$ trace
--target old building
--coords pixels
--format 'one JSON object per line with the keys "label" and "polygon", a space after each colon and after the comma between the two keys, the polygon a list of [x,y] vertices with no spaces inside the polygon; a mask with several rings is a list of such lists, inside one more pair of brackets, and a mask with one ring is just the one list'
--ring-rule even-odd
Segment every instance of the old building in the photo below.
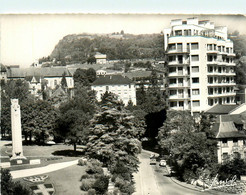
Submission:
{"label": "old building", "polygon": [[236,158],[246,159],[246,109],[245,112],[240,114],[226,115],[220,115],[217,120],[219,120],[214,124],[213,129],[216,133],[216,138],[218,141],[217,156],[218,154],[218,163],[222,163],[231,159]]}
{"label": "old building", "polygon": [[106,64],[107,60],[105,59],[107,58],[106,54],[102,54],[98,52],[95,54],[96,62],[96,64]]}
{"label": "old building", "polygon": [[216,27],[213,22],[207,20],[199,21],[198,18],[189,18],[183,22],[181,19],[171,21],[171,28],[164,29],[164,47],[166,51],[168,63],[168,76],[167,83],[168,87],[167,94],[167,105],[170,109],[181,110],[189,110],[194,113],[203,111],[216,104],[235,104],[235,95],[234,88],[236,84],[234,79],[235,75],[234,67],[235,68],[233,48],[233,42],[227,38],[227,27]]}
{"label": "old building", "polygon": [[134,82],[133,82],[127,77],[125,77],[121,75],[104,75],[106,76],[101,76],[96,79],[92,84],[91,89],[96,91],[96,96],[98,101],[100,101],[102,96],[106,91],[111,92],[117,95],[119,99],[120,101],[121,99],[126,106],[130,100],[131,101],[132,101],[135,106],[136,104],[136,90]]}
{"label": "old building", "polygon": [[61,86],[61,82],[63,77],[65,78],[66,82],[66,86],[69,90],[74,88],[74,81],[72,75],[67,68],[60,67],[54,68],[14,68],[9,67],[8,69],[7,67],[7,79],[9,80],[13,80],[19,79],[28,81],[30,93],[38,97],[40,91],[41,91],[43,84],[43,88],[49,89],[53,90]]}

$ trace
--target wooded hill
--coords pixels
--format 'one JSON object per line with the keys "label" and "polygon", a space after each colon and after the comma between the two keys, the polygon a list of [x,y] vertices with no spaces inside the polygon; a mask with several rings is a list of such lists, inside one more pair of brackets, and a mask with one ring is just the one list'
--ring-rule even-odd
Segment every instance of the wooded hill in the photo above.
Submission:
{"label": "wooded hill", "polygon": [[76,35],[68,35],[63,38],[55,47],[55,48],[49,57],[40,59],[40,62],[50,61],[48,60],[55,58],[60,61],[64,61],[68,64],[69,63],[85,63],[89,57],[94,55],[97,52],[99,52],[107,55],[107,60],[132,59],[144,59],[149,58],[156,59],[156,58],[160,59],[164,57],[163,34],[153,34],[137,35],[125,34],[122,32],[110,35],[88,35],[84,34]]}

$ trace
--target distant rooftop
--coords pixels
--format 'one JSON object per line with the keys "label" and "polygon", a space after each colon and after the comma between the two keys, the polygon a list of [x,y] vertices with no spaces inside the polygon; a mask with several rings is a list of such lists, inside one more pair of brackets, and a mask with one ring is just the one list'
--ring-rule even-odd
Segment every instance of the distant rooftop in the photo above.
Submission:
{"label": "distant rooftop", "polygon": [[205,113],[212,114],[227,114],[231,111],[237,107],[239,106],[237,105],[217,104],[216,105],[206,111],[205,112]]}
{"label": "distant rooftop", "polygon": [[106,76],[101,76],[94,81],[92,85],[121,85],[134,83],[127,77],[125,77],[121,75],[104,75]]}

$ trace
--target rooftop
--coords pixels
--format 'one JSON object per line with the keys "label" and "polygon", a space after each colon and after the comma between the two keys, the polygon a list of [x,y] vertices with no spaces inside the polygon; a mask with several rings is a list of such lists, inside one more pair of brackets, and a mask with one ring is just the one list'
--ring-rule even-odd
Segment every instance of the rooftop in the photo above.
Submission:
{"label": "rooftop", "polygon": [[93,83],[92,85],[120,85],[129,84],[134,83],[127,77],[125,77],[121,75],[104,75],[106,76],[101,76],[96,79]]}
{"label": "rooftop", "polygon": [[23,78],[31,76],[35,76],[52,77],[61,77],[65,72],[65,76],[72,76],[72,74],[66,69],[68,68],[60,67],[47,67],[45,68],[11,68],[7,69],[7,77],[14,78]]}
{"label": "rooftop", "polygon": [[210,114],[227,114],[231,111],[237,107],[238,107],[238,105],[222,104],[217,104],[215,105],[207,110],[206,109],[205,113]]}

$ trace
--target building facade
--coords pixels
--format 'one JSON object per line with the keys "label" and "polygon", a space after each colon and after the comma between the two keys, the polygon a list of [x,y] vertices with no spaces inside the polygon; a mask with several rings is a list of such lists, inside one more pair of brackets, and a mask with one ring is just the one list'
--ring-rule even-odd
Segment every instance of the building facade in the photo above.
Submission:
{"label": "building facade", "polygon": [[216,104],[234,104],[235,100],[235,95],[234,88],[236,84],[234,79],[235,75],[234,67],[235,68],[234,59],[235,55],[233,52],[233,42],[227,38],[227,27],[215,27],[213,22],[207,21],[198,21],[198,18],[188,18],[185,22],[180,19],[171,21],[171,28],[167,29],[164,29],[164,45],[167,57],[168,64],[167,87],[167,105],[170,109],[181,110],[189,110],[192,112],[201,112]]}
{"label": "building facade", "polygon": [[105,59],[107,58],[106,54],[102,54],[98,52],[95,54],[96,62],[96,64],[106,64],[107,60]]}
{"label": "building facade", "polygon": [[132,101],[133,105],[136,105],[136,90],[134,82],[133,82],[127,77],[125,77],[121,75],[107,75],[99,77],[92,83],[91,89],[96,91],[96,97],[98,101],[101,101],[101,98],[103,94],[107,91],[113,93],[117,96],[119,100],[122,100],[125,105],[128,105],[129,101]]}
{"label": "building facade", "polygon": [[246,134],[245,130],[246,118],[246,112],[244,113],[231,115],[220,115],[218,118],[218,122],[214,124],[213,129],[217,133],[216,137],[217,141],[217,149],[218,163],[223,163],[227,161],[231,160],[234,158],[246,159]]}

